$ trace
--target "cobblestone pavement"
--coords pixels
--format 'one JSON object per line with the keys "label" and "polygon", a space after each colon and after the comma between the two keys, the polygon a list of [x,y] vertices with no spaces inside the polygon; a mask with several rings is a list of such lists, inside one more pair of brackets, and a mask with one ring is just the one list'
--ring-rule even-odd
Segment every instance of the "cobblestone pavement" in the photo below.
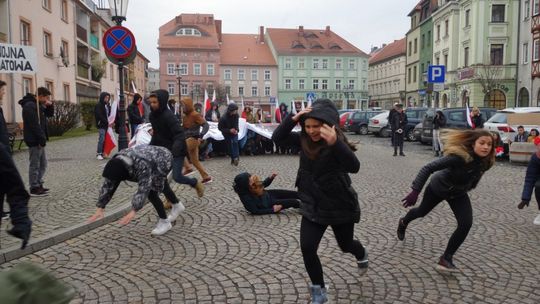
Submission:
{"label": "cobblestone pavement", "polygon": [[[146,206],[135,221],[124,228],[113,223],[31,255],[0,265],[0,269],[8,268],[22,261],[32,261],[43,265],[78,290],[76,303],[308,303],[308,278],[303,265],[299,244],[299,213],[288,210],[279,215],[251,216],[245,212],[231,189],[234,175],[245,170],[265,176],[273,171],[279,174],[271,187],[292,189],[298,162],[297,156],[268,155],[252,157],[242,157],[238,168],[231,166],[227,158],[218,158],[202,163],[215,178],[202,199],[196,198],[193,190],[177,185],[173,188],[187,207],[173,229],[162,237],[150,237],[150,231],[156,223],[156,216],[151,206]],[[434,270],[434,266],[455,226],[455,221],[447,204],[443,203],[428,216],[410,224],[405,241],[400,243],[395,236],[397,221],[407,211],[401,207],[399,200],[405,196],[415,175],[424,164],[433,159],[429,147],[406,143],[406,157],[393,157],[387,140],[366,136],[351,136],[352,140],[359,140],[360,173],[351,176],[361,199],[362,219],[355,229],[355,236],[370,249],[370,269],[361,277],[351,255],[341,253],[329,229],[318,248],[329,288],[330,303],[538,303],[540,275],[540,228],[531,223],[537,212],[535,204],[525,210],[517,210],[525,167],[502,163],[488,171],[476,190],[471,191],[474,213],[474,224],[469,236],[455,256],[455,263],[463,272],[455,275],[441,275]],[[68,192],[74,197],[93,196],[95,190],[82,187]],[[89,164],[86,170],[95,173]],[[83,180],[95,181],[95,176]]]}

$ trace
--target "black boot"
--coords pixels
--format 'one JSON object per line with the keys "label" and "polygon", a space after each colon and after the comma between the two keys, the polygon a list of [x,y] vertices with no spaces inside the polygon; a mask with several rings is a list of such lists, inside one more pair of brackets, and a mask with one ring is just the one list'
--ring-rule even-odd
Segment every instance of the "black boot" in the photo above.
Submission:
{"label": "black boot", "polygon": [[397,156],[397,147],[395,146],[394,148],[394,152],[393,156]]}
{"label": "black boot", "polygon": [[404,218],[400,218],[398,225],[397,234],[399,240],[402,241],[404,240],[406,228],[407,226],[404,222]]}

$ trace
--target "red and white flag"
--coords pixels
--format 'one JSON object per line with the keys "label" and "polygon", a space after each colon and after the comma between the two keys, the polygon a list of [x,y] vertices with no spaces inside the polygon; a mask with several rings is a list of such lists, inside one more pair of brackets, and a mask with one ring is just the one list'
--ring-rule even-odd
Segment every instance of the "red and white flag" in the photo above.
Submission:
{"label": "red and white flag", "polygon": [[117,141],[114,132],[113,128],[109,127],[115,122],[117,111],[118,104],[118,100],[116,100],[112,103],[111,108],[111,110],[108,118],[109,126],[105,135],[104,143],[103,152],[105,156],[109,156],[114,148],[117,146]]}
{"label": "red and white flag", "polygon": [[205,99],[203,105],[202,112],[204,116],[205,112],[211,108],[211,101],[208,94],[207,90],[205,88]]}
{"label": "red and white flag", "polygon": [[278,98],[276,96],[275,101],[276,101],[275,106],[275,119],[277,123],[281,123],[282,120],[281,113],[280,109],[279,104]]}
{"label": "red and white flag", "polygon": [[466,108],[466,114],[467,122],[470,127],[474,129],[474,125],[472,121],[471,117],[470,113],[471,114],[468,102],[467,101]]}
{"label": "red and white flag", "polygon": [[217,98],[216,91],[214,88],[212,99],[212,102],[215,102]]}
{"label": "red and white flag", "polygon": [[293,99],[291,102],[291,114],[295,115],[297,114],[295,102]]}

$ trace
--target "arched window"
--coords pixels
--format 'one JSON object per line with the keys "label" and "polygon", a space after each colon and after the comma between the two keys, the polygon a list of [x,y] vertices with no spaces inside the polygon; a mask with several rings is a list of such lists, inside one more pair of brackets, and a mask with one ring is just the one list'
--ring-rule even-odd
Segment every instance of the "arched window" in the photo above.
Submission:
{"label": "arched window", "polygon": [[489,107],[491,107],[499,109],[504,109],[506,106],[506,97],[504,93],[500,90],[499,89],[495,89],[485,95],[484,100],[484,104],[488,106]]}
{"label": "arched window", "polygon": [[462,97],[461,99],[462,103],[462,107],[466,107],[469,101],[469,94],[467,90],[464,90],[462,93]]}
{"label": "arched window", "polygon": [[527,89],[527,88],[524,87],[520,89],[518,99],[518,107],[528,107],[529,105],[529,93]]}
{"label": "arched window", "polygon": [[198,30],[194,28],[182,28],[178,30],[177,29],[176,36],[202,36],[201,32]]}
{"label": "arched window", "polygon": [[439,105],[439,107],[449,107],[448,102],[448,98],[447,94],[443,94],[442,99],[442,104]]}

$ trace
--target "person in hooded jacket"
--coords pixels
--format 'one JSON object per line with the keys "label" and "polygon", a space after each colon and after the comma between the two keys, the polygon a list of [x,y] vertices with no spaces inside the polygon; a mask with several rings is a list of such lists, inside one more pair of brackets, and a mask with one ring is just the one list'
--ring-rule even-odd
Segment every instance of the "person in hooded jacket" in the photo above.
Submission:
{"label": "person in hooded jacket", "polygon": [[492,167],[495,161],[495,146],[493,142],[493,137],[489,131],[480,130],[457,130],[447,131],[442,136],[444,144],[444,156],[424,166],[420,171],[411,186],[412,190],[402,201],[404,207],[410,207],[416,204],[419,195],[430,176],[436,172],[427,186],[421,203],[419,207],[411,209],[398,223],[397,236],[400,241],[404,239],[407,226],[415,219],[426,216],[430,212],[443,200],[447,201],[454,214],[457,221],[457,227],[449,240],[445,251],[439,259],[436,269],[440,271],[453,272],[459,271],[453,263],[453,256],[465,240],[472,225],[472,207],[468,192],[477,186],[484,173]]}
{"label": "person in hooded jacket", "polygon": [[217,102],[212,102],[211,105],[210,109],[207,110],[205,114],[205,120],[208,121],[215,122],[219,122],[220,118],[219,106]]}
{"label": "person in hooded jacket", "polygon": [[238,107],[234,102],[228,105],[226,113],[220,119],[218,124],[218,128],[222,133],[227,143],[229,152],[231,157],[231,164],[238,166],[239,160],[239,145],[238,140],[239,126],[239,122]]}
{"label": "person in hooded jacket", "polygon": [[300,200],[297,192],[288,190],[278,189],[274,189],[266,190],[265,188],[270,186],[277,175],[274,173],[263,181],[256,175],[252,175],[247,172],[244,172],[237,175],[234,180],[233,189],[238,195],[242,203],[246,210],[255,215],[270,214],[278,213],[283,210],[290,208],[299,208],[300,204]]}
{"label": "person in hooded jacket", "polygon": [[[202,183],[205,184],[212,182],[212,178],[206,171],[199,160],[199,146],[203,140],[203,136],[209,131],[209,125],[205,119],[194,108],[192,99],[189,97],[182,97],[182,103],[184,110],[183,126],[189,158],[191,162],[199,172],[202,178]],[[192,171],[187,162],[186,172]]]}
{"label": "person in hooded jacket", "polygon": [[183,175],[182,172],[186,152],[184,132],[179,120],[168,108],[167,103],[169,99],[169,95],[166,90],[160,89],[150,93],[149,99],[151,108],[150,121],[152,125],[152,137],[150,145],[161,146],[170,150],[173,156],[172,177],[177,183],[189,185],[196,190],[199,197],[204,196],[204,185],[195,178],[190,178]]}
{"label": "person in hooded jacket", "polygon": [[43,187],[44,182],[43,178],[45,174],[47,166],[47,162],[45,150],[46,143],[49,139],[48,127],[47,122],[47,117],[52,117],[54,114],[54,107],[50,97],[51,93],[47,88],[39,87],[37,99],[34,95],[29,93],[25,96],[19,102],[22,108],[23,125],[23,136],[25,144],[29,147],[29,174],[30,196],[44,196],[48,194],[49,189]]}
{"label": "person in hooded jacket", "polygon": [[[529,206],[529,205],[534,188],[535,197],[538,205],[539,212],[540,210],[540,137],[537,136],[533,142],[535,146],[536,150],[532,155],[527,167],[523,188],[521,201],[518,206],[519,209],[523,209],[525,206]],[[532,224],[540,225],[540,212],[534,220]]]}
{"label": "person in hooded jacket", "polygon": [[94,110],[94,114],[99,136],[98,138],[97,151],[97,160],[103,160],[103,153],[105,137],[106,132],[109,127],[114,127],[114,123],[109,124],[109,116],[111,111],[110,98],[110,94],[107,92],[102,92],[99,97],[99,101],[96,105]]}
{"label": "person in hooded jacket", "polygon": [[446,127],[446,118],[442,111],[441,110],[437,110],[433,119],[433,137],[432,142],[433,148],[435,152],[435,156],[439,156],[442,152],[444,148],[443,144],[440,137],[440,130]]}
{"label": "person in hooded jacket", "polygon": [[[296,180],[296,184],[301,202],[300,211],[302,215],[300,231],[300,244],[305,266],[311,280],[310,291],[313,303],[323,303],[327,301],[327,291],[325,285],[321,263],[317,254],[319,244],[327,228],[331,226],[340,249],[344,252],[353,254],[361,271],[367,270],[368,262],[367,249],[358,241],[354,239],[354,225],[360,221],[360,209],[357,194],[352,186],[349,173],[357,173],[360,167],[360,163],[355,154],[356,147],[349,142],[339,127],[339,114],[333,102],[328,99],[317,99],[312,106],[305,109],[293,116],[287,116],[274,132],[272,138],[277,143],[298,147],[300,151],[300,164]],[[301,126],[301,133],[291,131],[299,121]]]}
{"label": "person in hooded jacket", "polygon": [[139,125],[145,123],[144,117],[145,113],[142,96],[137,93],[133,95],[132,103],[128,107],[127,111],[130,125],[131,132],[131,136],[134,136]]}

